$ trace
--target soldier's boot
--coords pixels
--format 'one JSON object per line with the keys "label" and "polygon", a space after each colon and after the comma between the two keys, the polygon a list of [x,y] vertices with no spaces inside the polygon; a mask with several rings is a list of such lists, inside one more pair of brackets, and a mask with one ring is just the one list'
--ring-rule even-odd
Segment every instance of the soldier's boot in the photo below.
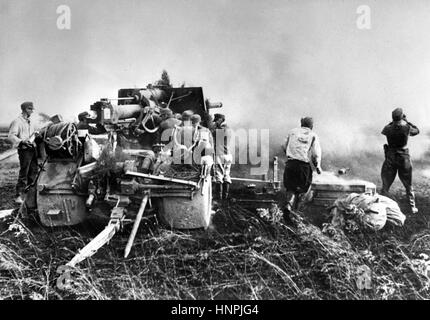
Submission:
{"label": "soldier's boot", "polygon": [[223,187],[223,200],[227,200],[229,196],[229,193],[230,183],[224,182]]}
{"label": "soldier's boot", "polygon": [[296,194],[293,192],[287,191],[286,196],[286,205],[284,211],[283,218],[285,223],[289,224],[293,224],[293,222],[291,219],[292,214],[296,203]]}
{"label": "soldier's boot", "polygon": [[302,211],[304,206],[304,201],[305,193],[299,193],[301,194],[296,194],[295,197],[294,205],[293,207],[294,211]]}
{"label": "soldier's boot", "polygon": [[222,200],[223,187],[222,184],[223,183],[217,182],[215,184],[215,192],[214,199],[217,200]]}
{"label": "soldier's boot", "polygon": [[290,212],[294,210],[296,205],[296,194],[293,192],[287,192],[287,201],[286,208],[288,212]]}
{"label": "soldier's boot", "polygon": [[18,216],[19,216],[21,220],[26,221],[30,219],[29,209],[28,208],[25,202],[25,200],[20,206],[18,210]]}
{"label": "soldier's boot", "polygon": [[407,194],[409,202],[411,208],[411,212],[414,214],[418,213],[418,208],[416,206],[415,199],[415,195],[413,191],[411,190],[407,190]]}

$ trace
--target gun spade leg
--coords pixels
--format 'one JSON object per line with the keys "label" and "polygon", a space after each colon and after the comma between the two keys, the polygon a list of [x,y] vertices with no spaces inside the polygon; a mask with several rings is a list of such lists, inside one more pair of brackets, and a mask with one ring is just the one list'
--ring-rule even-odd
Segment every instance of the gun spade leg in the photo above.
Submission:
{"label": "gun spade leg", "polygon": [[127,258],[130,252],[138,229],[147,203],[149,198],[149,194],[146,194],[143,198],[137,215],[129,238],[125,249],[124,257]]}
{"label": "gun spade leg", "polygon": [[112,238],[119,229],[120,225],[119,224],[110,224],[101,232],[90,242],[82,249],[79,252],[71,261],[67,263],[68,266],[73,267],[77,264],[93,255],[104,245]]}

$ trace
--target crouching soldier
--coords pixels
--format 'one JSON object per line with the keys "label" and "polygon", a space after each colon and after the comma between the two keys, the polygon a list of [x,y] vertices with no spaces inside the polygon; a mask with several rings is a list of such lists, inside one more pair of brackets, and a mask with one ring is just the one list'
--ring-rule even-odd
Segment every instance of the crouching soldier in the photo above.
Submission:
{"label": "crouching soldier", "polygon": [[[288,134],[283,148],[287,158],[284,174],[284,185],[286,189],[287,197],[286,213],[288,214],[293,210],[297,210],[300,198],[309,191],[312,181],[313,174],[311,162],[319,175],[321,172],[321,149],[319,139],[316,133],[312,131],[313,127],[313,119],[309,117],[301,118],[301,127],[292,129]],[[288,217],[284,215],[284,220]]]}
{"label": "crouching soldier", "polygon": [[415,203],[415,197],[412,186],[412,166],[409,153],[409,149],[407,147],[408,137],[419,134],[419,129],[414,125],[407,121],[406,117],[401,108],[396,108],[392,113],[392,119],[393,121],[384,127],[381,133],[387,137],[387,144],[384,145],[385,157],[381,172],[382,182],[382,186],[381,195],[389,195],[389,190],[398,172],[398,174],[400,179],[406,190],[412,213],[418,213]]}

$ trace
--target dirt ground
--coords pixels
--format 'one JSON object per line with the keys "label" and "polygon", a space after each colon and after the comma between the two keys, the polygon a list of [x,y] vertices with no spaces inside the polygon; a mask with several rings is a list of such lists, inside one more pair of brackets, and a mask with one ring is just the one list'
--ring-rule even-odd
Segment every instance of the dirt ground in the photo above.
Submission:
{"label": "dirt ground", "polygon": [[[88,223],[77,227],[48,229],[36,224],[26,225],[14,216],[0,220],[0,299],[288,299],[430,299],[430,279],[425,258],[420,258],[422,254],[430,255],[429,192],[428,163],[419,163],[415,166],[414,179],[419,214],[411,215],[407,206],[402,186],[396,181],[392,191],[407,219],[404,227],[385,226],[380,232],[359,232],[343,235],[340,240],[334,241],[304,217],[295,219],[290,226],[276,220],[269,221],[256,214],[231,203],[217,206],[210,229],[181,232],[162,228],[155,217],[144,222],[140,229],[131,254],[127,259],[123,259],[123,252],[130,230],[129,226],[116,236],[93,257],[83,262],[74,270],[72,286],[67,289],[56,288],[57,267],[66,263],[103,228],[103,224]],[[0,164],[0,210],[14,208],[13,198],[18,168],[16,155]],[[368,267],[372,276],[372,285],[363,289],[357,285],[357,271]],[[371,174],[362,178],[371,179],[378,185],[379,164],[369,169]],[[332,168],[339,165],[339,158]],[[352,168],[357,172],[362,168]]]}

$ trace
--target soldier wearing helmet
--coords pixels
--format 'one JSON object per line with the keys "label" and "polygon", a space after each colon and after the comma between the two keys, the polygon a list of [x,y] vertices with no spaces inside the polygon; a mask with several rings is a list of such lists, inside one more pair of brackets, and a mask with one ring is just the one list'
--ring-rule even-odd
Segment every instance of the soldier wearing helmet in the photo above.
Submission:
{"label": "soldier wearing helmet", "polygon": [[412,166],[409,153],[409,149],[407,147],[408,137],[419,134],[419,129],[407,120],[406,116],[401,108],[397,108],[392,111],[392,120],[394,120],[384,127],[381,133],[387,137],[387,144],[384,145],[385,159],[381,170],[382,186],[381,194],[385,195],[389,195],[389,190],[397,174],[405,188],[408,198],[412,213],[419,213],[415,203],[415,197],[412,186]]}

